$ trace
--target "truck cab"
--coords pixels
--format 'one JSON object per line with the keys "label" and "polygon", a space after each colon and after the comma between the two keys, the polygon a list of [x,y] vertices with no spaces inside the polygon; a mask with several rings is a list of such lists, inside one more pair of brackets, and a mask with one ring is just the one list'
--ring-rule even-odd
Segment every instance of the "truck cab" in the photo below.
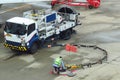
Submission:
{"label": "truck cab", "polygon": [[[5,43],[6,43],[5,45],[6,47],[10,47],[12,49],[16,49],[21,51],[25,51],[31,46],[30,44],[33,40],[32,41],[30,36],[33,35],[32,37],[37,37],[35,38],[39,37],[37,35],[37,29],[36,22],[33,20],[28,19],[19,17],[15,17],[13,18],[12,18],[6,21],[5,30],[4,28]],[[29,47],[26,47],[27,46]]]}

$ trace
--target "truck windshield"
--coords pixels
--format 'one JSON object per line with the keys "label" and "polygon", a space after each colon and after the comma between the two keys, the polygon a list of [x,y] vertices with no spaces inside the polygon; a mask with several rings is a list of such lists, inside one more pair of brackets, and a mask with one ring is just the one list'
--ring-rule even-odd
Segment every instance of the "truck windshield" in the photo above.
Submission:
{"label": "truck windshield", "polygon": [[13,23],[9,22],[6,22],[5,29],[4,30],[8,33],[19,35],[24,35],[26,32],[26,25],[22,24]]}

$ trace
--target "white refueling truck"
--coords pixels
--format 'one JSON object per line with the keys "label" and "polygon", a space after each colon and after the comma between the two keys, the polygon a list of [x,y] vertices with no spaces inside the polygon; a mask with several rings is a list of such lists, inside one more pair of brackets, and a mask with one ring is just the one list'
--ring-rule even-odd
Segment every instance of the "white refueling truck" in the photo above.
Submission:
{"label": "white refueling truck", "polygon": [[26,51],[30,51],[30,53],[35,53],[39,47],[43,47],[45,43],[49,42],[54,38],[55,40],[60,39],[68,39],[70,38],[73,31],[73,28],[78,25],[78,15],[79,15],[74,9],[67,7],[62,7],[57,10],[57,11],[39,10],[33,10],[27,11],[23,13],[23,17],[14,17],[10,19],[6,20],[6,22],[4,30],[5,42],[4,46],[10,48],[11,50]]}

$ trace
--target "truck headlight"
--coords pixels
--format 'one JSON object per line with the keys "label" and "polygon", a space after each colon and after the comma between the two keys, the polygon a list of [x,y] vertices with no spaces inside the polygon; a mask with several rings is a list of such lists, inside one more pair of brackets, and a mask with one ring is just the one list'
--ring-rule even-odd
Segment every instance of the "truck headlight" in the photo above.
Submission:
{"label": "truck headlight", "polygon": [[29,46],[29,43],[27,43],[27,46]]}

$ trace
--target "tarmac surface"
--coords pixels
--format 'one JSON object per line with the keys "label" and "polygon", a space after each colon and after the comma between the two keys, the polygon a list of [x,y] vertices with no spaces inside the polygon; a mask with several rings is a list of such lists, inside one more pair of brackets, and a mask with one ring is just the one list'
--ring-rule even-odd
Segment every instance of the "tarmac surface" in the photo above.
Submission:
{"label": "tarmac surface", "polygon": [[[31,55],[32,54],[18,53],[21,55],[16,55],[14,56],[15,53],[8,49],[3,47],[3,29],[0,29],[1,40],[2,40],[0,44],[0,80],[119,80],[120,78],[120,53],[119,55],[120,49],[120,21],[120,6],[120,2],[117,0],[108,0],[104,1],[102,0],[100,8],[90,10],[83,7],[74,7],[75,9],[79,11],[81,15],[80,16],[79,18],[82,23],[82,26],[78,26],[74,29],[77,31],[77,34],[73,34],[71,39],[66,41],[61,40],[59,43],[74,43],[96,45],[104,49],[108,52],[108,61],[103,62],[103,64],[99,64],[95,65],[90,68],[81,69],[74,72],[73,73],[77,74],[73,77],[71,77],[60,75],[56,75],[50,74],[52,67],[53,60],[55,57],[62,56],[66,63],[70,64],[73,63],[77,64],[91,60],[94,60],[90,58],[92,58],[99,59],[102,55],[98,54],[101,52],[90,49],[80,48],[77,53],[68,52],[62,47],[57,47],[41,49],[35,54]],[[1,22],[5,22],[5,20],[15,16],[22,16],[22,12],[33,8],[34,7],[29,4],[4,4],[0,10],[0,20]]]}

